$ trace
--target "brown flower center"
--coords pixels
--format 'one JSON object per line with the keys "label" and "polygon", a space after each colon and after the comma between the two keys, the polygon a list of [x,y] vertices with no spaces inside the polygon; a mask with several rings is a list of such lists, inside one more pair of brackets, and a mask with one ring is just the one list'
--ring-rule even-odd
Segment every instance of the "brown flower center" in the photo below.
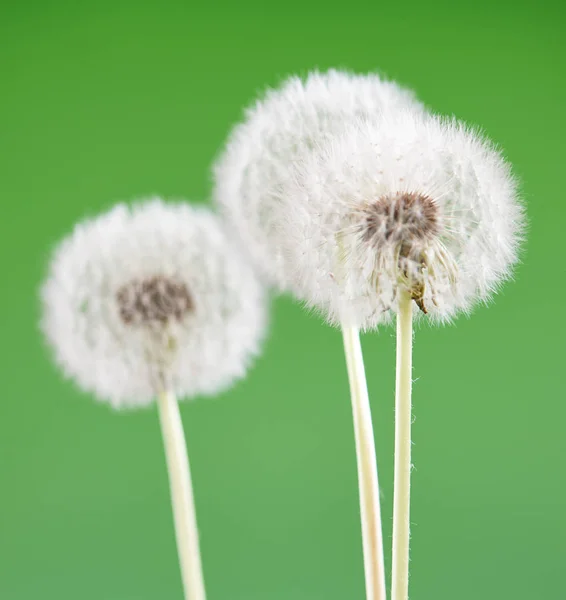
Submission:
{"label": "brown flower center", "polygon": [[142,280],[133,280],[121,287],[116,294],[120,316],[125,324],[132,325],[163,325],[173,319],[180,321],[190,312],[194,309],[194,304],[191,296],[185,284],[169,277],[158,275]]}
{"label": "brown flower center", "polygon": [[399,192],[391,196],[384,196],[364,209],[365,220],[361,228],[363,239],[379,252],[382,248],[393,247],[397,254],[398,260],[396,267],[399,276],[422,312],[428,313],[424,304],[425,282],[423,272],[429,267],[426,252],[427,245],[440,233],[439,214],[438,207],[432,198],[423,194],[412,192]]}
{"label": "brown flower center", "polygon": [[422,194],[411,192],[400,192],[392,196],[383,196],[366,208],[365,213],[364,240],[369,241],[378,246],[386,243],[397,244],[401,243],[412,247],[413,242],[421,242],[432,238],[438,234],[439,230],[438,207],[432,198]]}

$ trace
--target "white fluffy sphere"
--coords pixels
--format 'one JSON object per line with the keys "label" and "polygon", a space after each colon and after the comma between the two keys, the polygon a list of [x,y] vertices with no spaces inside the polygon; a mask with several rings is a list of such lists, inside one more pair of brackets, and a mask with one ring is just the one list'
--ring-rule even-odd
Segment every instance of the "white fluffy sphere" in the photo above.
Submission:
{"label": "white fluffy sphere", "polygon": [[437,320],[449,319],[457,310],[468,310],[477,300],[484,300],[509,275],[516,258],[524,218],[510,170],[497,151],[473,131],[456,122],[429,115],[404,92],[373,77],[332,74],[310,76],[303,84],[295,78],[248,111],[246,121],[237,127],[216,167],[216,199],[233,228],[237,230],[257,266],[270,282],[321,310],[328,320],[368,328],[388,320],[397,309],[398,290],[408,290],[421,310]]}
{"label": "white fluffy sphere", "polygon": [[207,209],[181,204],[166,204],[158,198],[131,206],[119,205],[101,216],[78,224],[70,236],[63,240],[55,251],[42,292],[43,308],[42,327],[62,370],[83,388],[117,408],[147,405],[165,387],[182,397],[216,393],[244,375],[252,357],[258,353],[266,323],[265,293],[252,270],[229,241],[219,219]]}

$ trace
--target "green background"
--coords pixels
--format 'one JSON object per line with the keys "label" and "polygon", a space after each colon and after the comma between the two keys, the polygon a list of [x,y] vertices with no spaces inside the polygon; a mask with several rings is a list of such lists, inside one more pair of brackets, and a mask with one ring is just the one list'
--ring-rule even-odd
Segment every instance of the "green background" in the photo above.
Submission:
{"label": "green background", "polygon": [[[419,327],[415,341],[413,522],[411,596],[414,600],[563,599],[566,521],[564,362],[565,244],[564,140],[566,131],[565,10],[558,2],[399,2],[396,8],[375,2],[198,3],[100,2],[3,2],[0,11],[0,293],[2,399],[0,407],[0,599],[170,600],[182,598],[159,425],[155,409],[120,415],[82,394],[58,375],[37,331],[39,287],[51,246],[80,218],[111,206],[113,202],[154,193],[202,200],[211,192],[210,164],[242,109],[265,85],[276,85],[286,74],[334,66],[363,71],[376,69],[412,87],[431,108],[478,124],[505,149],[521,180],[530,220],[529,238],[515,282],[507,285],[493,304],[445,328]],[[274,301],[271,332],[263,354],[248,379],[218,399],[183,404],[182,411],[192,460],[209,600],[362,600],[364,593],[352,424],[340,335],[284,297]],[[377,437],[388,558],[391,536],[394,363],[394,332],[387,328],[363,338]]]}

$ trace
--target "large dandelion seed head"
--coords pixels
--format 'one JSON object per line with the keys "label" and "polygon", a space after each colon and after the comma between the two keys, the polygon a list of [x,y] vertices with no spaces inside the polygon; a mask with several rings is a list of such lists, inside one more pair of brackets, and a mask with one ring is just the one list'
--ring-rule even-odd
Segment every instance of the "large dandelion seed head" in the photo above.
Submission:
{"label": "large dandelion seed head", "polygon": [[[422,313],[436,320],[449,320],[457,311],[468,311],[477,301],[486,300],[509,275],[517,257],[524,217],[510,170],[498,151],[475,131],[458,122],[429,115],[418,106],[411,106],[401,91],[399,102],[386,102],[384,110],[351,111],[352,104],[338,97],[326,99],[340,124],[335,127],[312,123],[319,100],[315,93],[312,99],[305,88],[284,87],[248,113],[247,121],[236,129],[227,151],[217,167],[217,200],[262,270],[281,290],[288,291],[323,313],[332,323],[343,322],[365,328],[387,321],[396,311],[400,289],[408,291]],[[350,80],[350,96],[357,95],[361,78]],[[273,106],[286,105],[289,117]]]}

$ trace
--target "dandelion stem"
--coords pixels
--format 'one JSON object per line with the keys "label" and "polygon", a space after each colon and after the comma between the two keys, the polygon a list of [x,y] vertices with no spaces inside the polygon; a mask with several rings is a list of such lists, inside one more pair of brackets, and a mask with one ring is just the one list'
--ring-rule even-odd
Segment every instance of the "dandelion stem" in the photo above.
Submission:
{"label": "dandelion stem", "polygon": [[169,476],[171,496],[179,560],[185,594],[185,600],[205,600],[205,592],[198,538],[198,533],[195,508],[189,463],[184,434],[178,403],[174,394],[168,390],[159,394],[158,399],[158,406]]}
{"label": "dandelion stem", "polygon": [[357,461],[365,576],[367,600],[386,600],[381,513],[380,509],[378,477],[372,421],[359,332],[357,328],[343,325],[342,329],[351,396],[353,415]]}
{"label": "dandelion stem", "polygon": [[392,575],[392,587],[391,600],[408,600],[410,519],[410,486],[411,462],[411,391],[412,381],[411,377],[412,365],[412,302],[409,292],[400,291],[397,321],[395,429],[394,503],[393,520]]}

